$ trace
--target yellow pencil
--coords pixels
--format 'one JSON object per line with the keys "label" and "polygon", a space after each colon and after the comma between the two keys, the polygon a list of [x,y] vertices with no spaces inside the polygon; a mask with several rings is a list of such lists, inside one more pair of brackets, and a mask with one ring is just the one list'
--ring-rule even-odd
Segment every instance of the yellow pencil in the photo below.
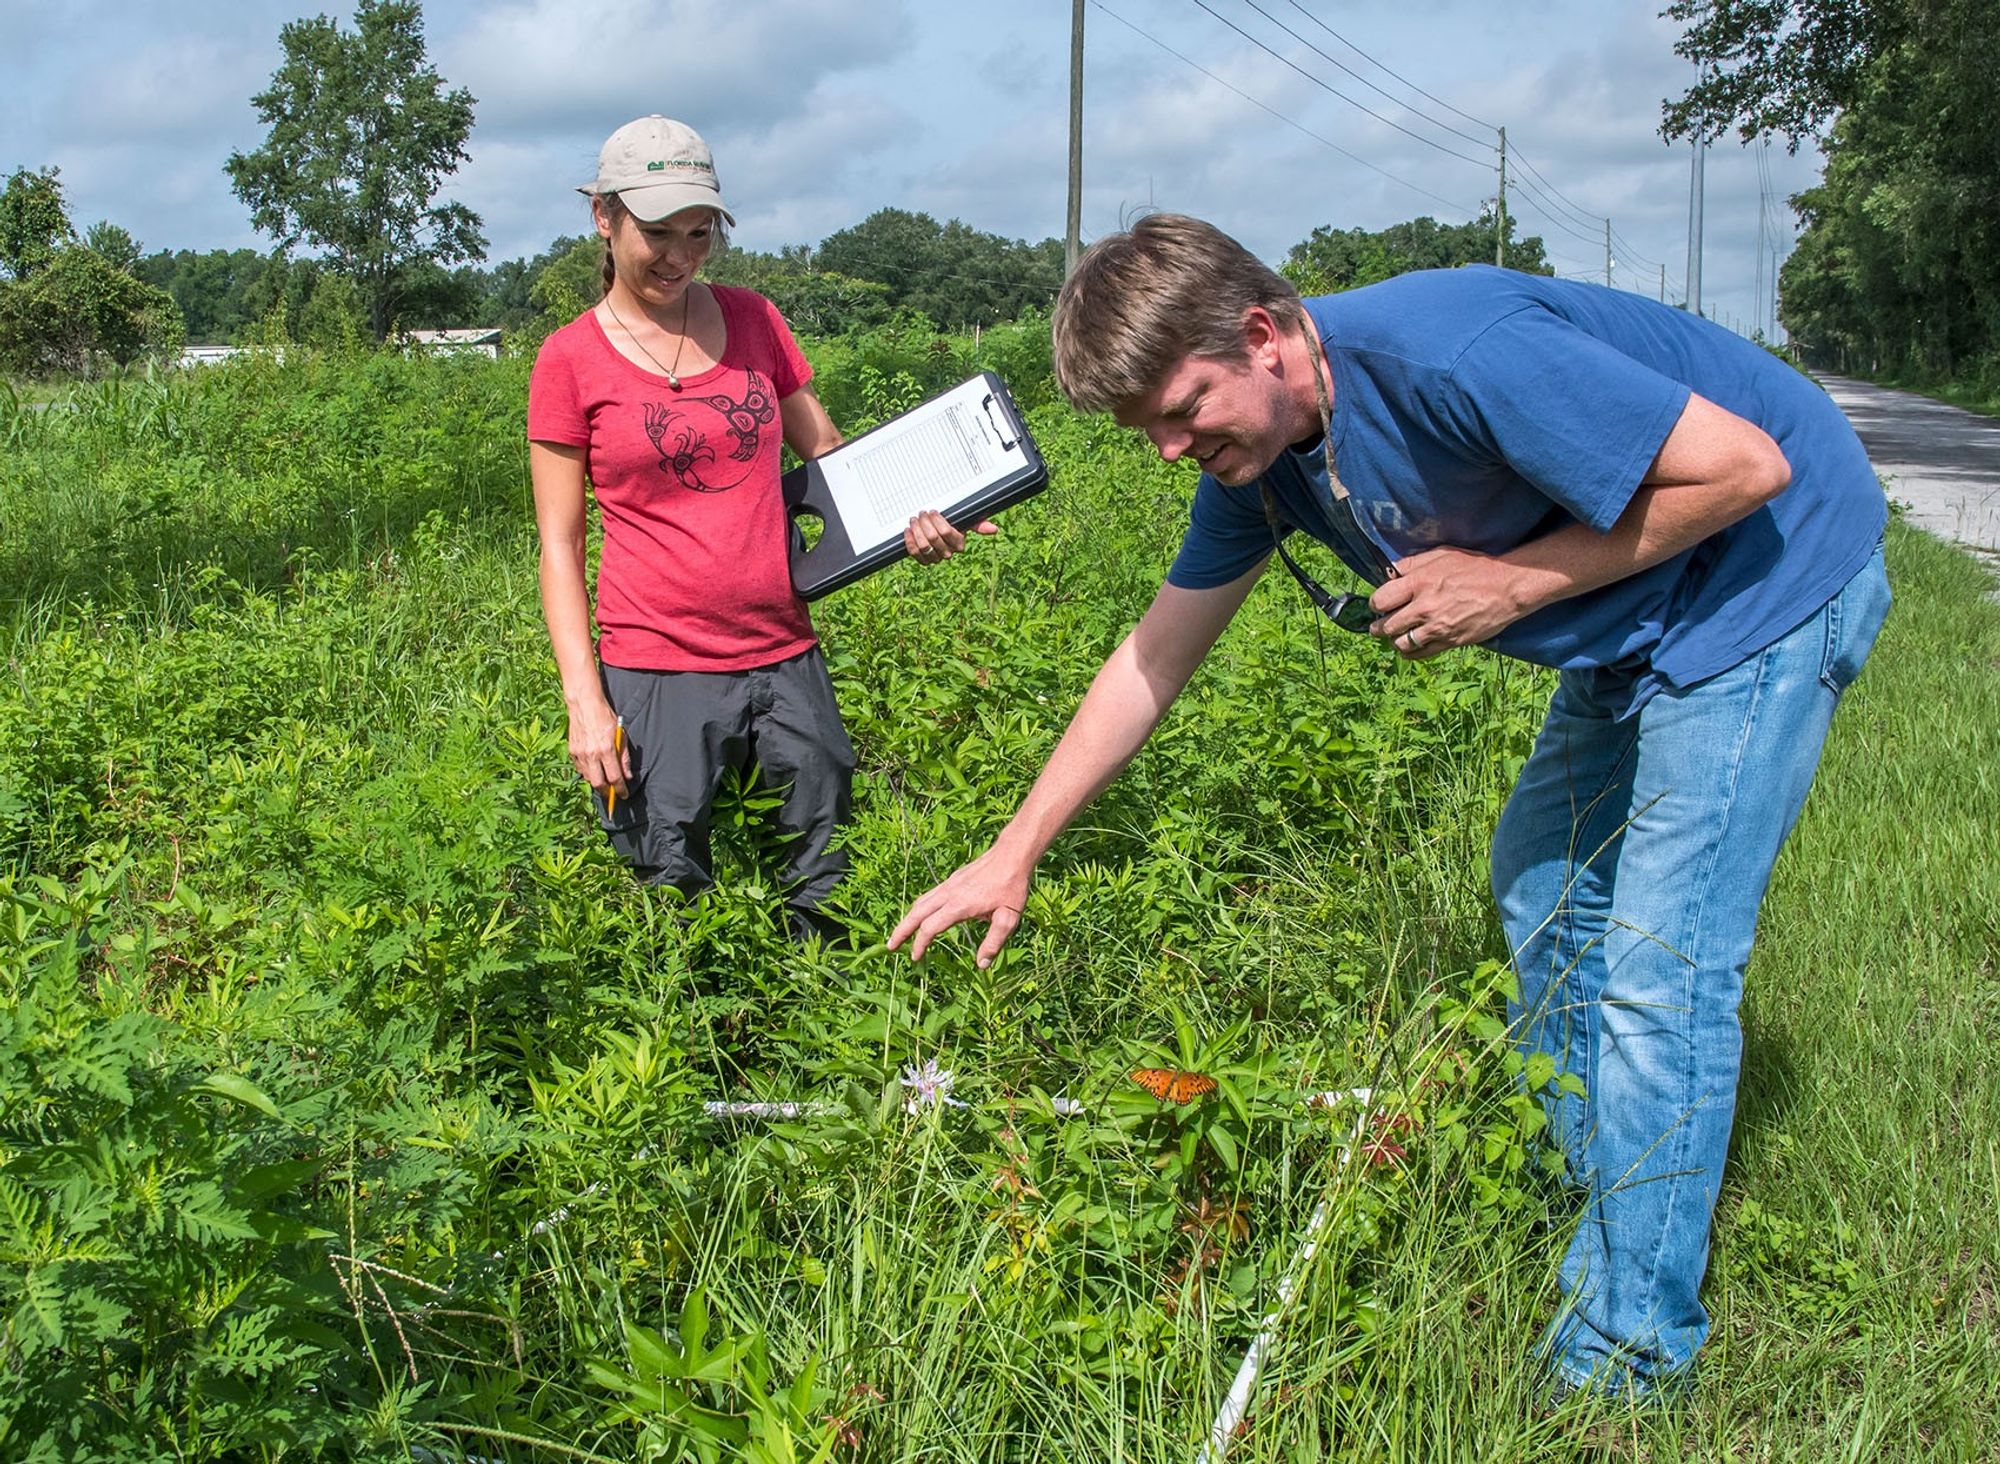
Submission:
{"label": "yellow pencil", "polygon": [[[625,725],[621,714],[617,719],[614,731],[614,753],[622,754],[625,743]],[[615,783],[607,788],[607,818],[614,816],[617,794]]]}

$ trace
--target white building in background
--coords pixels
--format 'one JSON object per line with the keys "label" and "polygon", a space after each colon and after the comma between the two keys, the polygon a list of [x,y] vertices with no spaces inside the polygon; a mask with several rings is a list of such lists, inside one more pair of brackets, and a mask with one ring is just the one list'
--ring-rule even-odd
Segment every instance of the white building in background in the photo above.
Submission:
{"label": "white building in background", "polygon": [[189,367],[219,363],[245,354],[248,348],[228,345],[197,345],[185,345],[177,361],[178,366]]}
{"label": "white building in background", "polygon": [[[478,354],[497,360],[503,332],[497,327],[403,331],[398,338],[405,347],[443,354]],[[284,348],[225,345],[194,344],[184,346],[177,360],[178,366],[189,367],[214,364],[244,356],[255,350],[263,350],[279,360],[283,360]]]}
{"label": "white building in background", "polygon": [[497,359],[502,333],[498,327],[421,330],[413,330],[403,333],[402,339],[410,346],[434,352],[454,354],[474,353]]}

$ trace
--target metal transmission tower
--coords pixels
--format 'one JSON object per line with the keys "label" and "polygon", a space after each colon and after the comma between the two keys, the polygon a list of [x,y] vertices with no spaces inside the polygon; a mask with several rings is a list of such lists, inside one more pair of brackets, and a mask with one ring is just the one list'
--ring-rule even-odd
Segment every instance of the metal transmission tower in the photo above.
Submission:
{"label": "metal transmission tower", "polygon": [[1693,143],[1688,236],[1687,297],[1688,308],[1697,314],[1702,314],[1702,267],[1705,141],[1698,139]]}
{"label": "metal transmission tower", "polygon": [[[1704,170],[1707,143],[1705,125],[1692,140],[1692,156],[1689,217],[1687,280],[1687,308],[1698,315],[1702,314],[1702,261],[1704,218]],[[1707,80],[1708,66],[1704,63],[1698,72],[1698,84]]]}

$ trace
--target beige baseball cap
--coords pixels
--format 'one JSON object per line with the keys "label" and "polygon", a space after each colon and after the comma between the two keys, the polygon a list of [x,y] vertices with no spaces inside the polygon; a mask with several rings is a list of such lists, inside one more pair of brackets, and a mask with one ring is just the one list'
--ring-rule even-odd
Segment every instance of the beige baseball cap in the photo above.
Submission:
{"label": "beige baseball cap", "polygon": [[654,114],[627,123],[612,134],[601,148],[596,180],[577,189],[587,195],[616,194],[635,217],[645,222],[655,222],[688,207],[715,208],[731,226],[736,222],[722,199],[710,149],[695,130],[680,122]]}

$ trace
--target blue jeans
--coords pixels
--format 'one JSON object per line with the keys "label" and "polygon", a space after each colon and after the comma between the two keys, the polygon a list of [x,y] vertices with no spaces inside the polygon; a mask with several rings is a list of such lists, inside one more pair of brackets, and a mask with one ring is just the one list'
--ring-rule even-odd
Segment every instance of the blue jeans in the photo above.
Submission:
{"label": "blue jeans", "polygon": [[1738,1010],[1761,902],[1775,861],[1804,803],[1839,696],[1863,665],[1890,604],[1881,548],[1831,601],[1780,640],[1732,669],[1687,689],[1661,692],[1634,716],[1616,721],[1618,688],[1605,673],[1563,673],[1536,745],[1494,833],[1492,883],[1520,981],[1509,1015],[1523,1051],[1547,1053],[1584,1083],[1585,1095],[1543,1094],[1551,1132],[1583,1197],[1583,1216],[1562,1265],[1564,1302],[1542,1343],[1547,1358],[1568,1385],[1643,1394],[1683,1373],[1706,1337],[1710,1320],[1698,1297],[1733,1118],[1743,1045]]}

